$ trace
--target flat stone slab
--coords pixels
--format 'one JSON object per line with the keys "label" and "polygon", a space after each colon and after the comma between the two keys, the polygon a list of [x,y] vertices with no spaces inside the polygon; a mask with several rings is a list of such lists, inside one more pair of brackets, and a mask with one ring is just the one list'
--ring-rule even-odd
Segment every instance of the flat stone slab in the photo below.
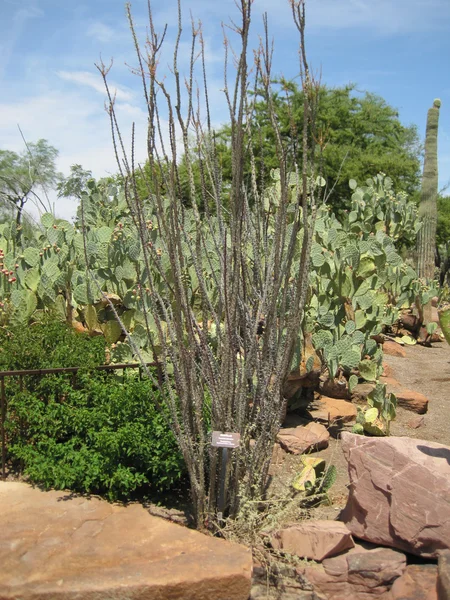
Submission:
{"label": "flat stone slab", "polygon": [[96,498],[72,497],[66,492],[44,492],[22,483],[0,481],[0,600],[122,600],[247,600],[250,594],[252,562],[251,552],[245,547],[205,535],[151,515],[140,505],[118,506]]}
{"label": "flat stone slab", "polygon": [[276,440],[287,453],[300,454],[309,451],[319,450],[328,447],[330,434],[324,426],[318,423],[311,422],[306,425],[293,428],[285,428],[280,430]]}

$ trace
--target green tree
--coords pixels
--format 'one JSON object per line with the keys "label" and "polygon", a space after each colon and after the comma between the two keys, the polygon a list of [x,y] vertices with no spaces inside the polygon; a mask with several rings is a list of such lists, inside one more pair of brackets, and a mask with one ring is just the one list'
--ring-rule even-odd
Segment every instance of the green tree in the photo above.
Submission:
{"label": "green tree", "polygon": [[[353,84],[338,88],[320,87],[317,114],[317,151],[322,157],[322,174],[327,183],[328,190],[333,189],[328,201],[338,212],[346,208],[348,203],[348,182],[351,177],[362,182],[379,172],[388,173],[392,180],[395,188],[410,194],[417,190],[420,182],[420,157],[421,149],[415,125],[406,127],[400,123],[397,111],[386,103],[384,99],[371,93],[358,94]],[[272,100],[280,132],[287,149],[295,160],[301,159],[302,146],[299,142],[303,124],[303,93],[294,82],[281,81],[277,91]],[[276,168],[279,160],[276,154],[275,133],[270,119],[267,102],[256,97],[253,116],[254,128],[258,133],[254,141],[257,163],[265,172],[265,182],[269,179],[271,169]],[[225,126],[219,134],[225,144],[229,133],[229,127]],[[226,177],[226,160],[225,162],[224,177]],[[246,170],[250,177],[249,164]]]}
{"label": "green tree", "polygon": [[[33,237],[35,231],[38,226],[32,217],[27,212],[23,212],[20,224],[19,224],[18,228],[24,235],[25,238],[30,239]],[[0,225],[6,223],[12,223],[16,218],[16,212],[14,208],[6,204],[0,204]]]}
{"label": "green tree", "polygon": [[26,203],[30,200],[46,212],[51,210],[47,196],[47,189],[55,187],[63,176],[57,171],[55,162],[59,151],[49,144],[47,140],[41,139],[34,143],[28,143],[25,151],[20,154],[7,150],[0,150],[0,203],[4,206],[9,206],[14,210],[17,226],[21,223]]}
{"label": "green tree", "polygon": [[[135,182],[139,198],[145,198],[156,193],[154,182],[158,181],[159,192],[163,195],[167,195],[170,185],[170,175],[172,168],[176,179],[176,188],[184,206],[191,207],[193,201],[189,176],[190,171],[194,177],[194,187],[196,191],[195,202],[202,213],[208,207],[214,205],[214,195],[209,174],[205,165],[204,149],[192,138],[189,142],[189,167],[186,154],[183,153],[175,169],[170,161],[158,166],[158,177],[153,175],[148,161],[135,172]],[[219,169],[231,178],[231,147],[228,143],[230,135],[219,132],[211,141],[214,145]]]}
{"label": "green tree", "polygon": [[70,175],[62,180],[57,185],[58,197],[72,197],[80,199],[82,194],[87,188],[87,183],[92,177],[92,172],[89,170],[85,170],[80,164],[75,164],[70,166]]}

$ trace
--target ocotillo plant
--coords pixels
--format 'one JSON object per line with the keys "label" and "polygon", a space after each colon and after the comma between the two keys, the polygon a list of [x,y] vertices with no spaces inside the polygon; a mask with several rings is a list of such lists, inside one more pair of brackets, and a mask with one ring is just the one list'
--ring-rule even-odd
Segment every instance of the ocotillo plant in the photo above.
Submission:
{"label": "ocotillo plant", "polygon": [[[231,51],[230,40],[224,36],[225,66],[224,94],[231,124],[232,182],[223,183],[210,110],[203,39],[200,26],[192,24],[190,65],[185,81],[180,74],[179,57],[182,26],[180,2],[178,31],[171,70],[174,86],[161,70],[160,52],[164,35],[157,35],[150,10],[149,33],[145,47],[140,47],[129,6],[128,14],[147,106],[149,127],[147,140],[149,171],[146,198],[139,195],[135,177],[139,169],[134,163],[134,146],[129,159],[123,144],[108,83],[106,66],[99,65],[109,99],[109,111],[119,168],[126,185],[126,198],[137,229],[144,267],[139,277],[140,301],[153,353],[165,369],[165,378],[153,382],[160,388],[172,428],[186,462],[197,525],[214,522],[219,476],[218,450],[210,447],[211,430],[241,433],[241,447],[234,451],[226,473],[227,489],[225,513],[232,517],[238,513],[241,494],[258,499],[265,490],[274,442],[282,419],[284,404],[282,390],[290,369],[306,301],[315,206],[322,190],[317,165],[320,160],[320,148],[316,147],[315,117],[318,89],[306,62],[304,0],[289,0],[300,37],[300,72],[305,93],[302,164],[296,166],[291,149],[284,148],[273,106],[271,80],[272,49],[265,20],[265,32],[252,69],[248,62],[252,0],[239,0],[239,24],[230,26],[239,41],[240,49]],[[279,185],[268,214],[265,209],[265,190],[261,190],[253,150],[260,136],[252,128],[253,97],[250,90],[263,89],[271,114],[280,166]],[[183,202],[180,186],[180,156],[188,173],[190,211]],[[244,153],[250,154],[252,168],[250,178],[244,172]],[[152,226],[159,230],[161,246],[156,248],[150,235]],[[155,215],[154,224],[148,224],[149,203]],[[292,172],[297,182],[294,193],[289,183]],[[200,177],[194,177],[194,160],[199,166]],[[164,121],[168,122],[168,143],[163,131]],[[201,290],[194,303],[193,289]],[[165,292],[161,291],[160,282],[165,281]],[[201,86],[197,87],[196,68]]]}
{"label": "ocotillo plant", "polygon": [[418,253],[417,265],[419,278],[431,279],[434,278],[436,238],[437,214],[438,172],[438,156],[437,151],[438,133],[439,111],[441,104],[440,99],[435,99],[432,108],[429,109],[427,119],[425,147],[425,154],[422,183],[421,199],[419,213],[423,220],[422,228],[419,230],[417,247]]}

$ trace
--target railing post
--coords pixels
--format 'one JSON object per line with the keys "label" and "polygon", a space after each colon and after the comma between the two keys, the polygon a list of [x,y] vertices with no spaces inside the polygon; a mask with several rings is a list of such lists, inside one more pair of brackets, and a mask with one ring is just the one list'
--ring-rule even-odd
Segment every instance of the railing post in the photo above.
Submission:
{"label": "railing post", "polygon": [[0,408],[1,412],[1,435],[2,457],[2,479],[5,480],[6,478],[6,435],[5,431],[6,413],[6,401],[5,384],[4,377],[0,377],[0,400],[1,404]]}

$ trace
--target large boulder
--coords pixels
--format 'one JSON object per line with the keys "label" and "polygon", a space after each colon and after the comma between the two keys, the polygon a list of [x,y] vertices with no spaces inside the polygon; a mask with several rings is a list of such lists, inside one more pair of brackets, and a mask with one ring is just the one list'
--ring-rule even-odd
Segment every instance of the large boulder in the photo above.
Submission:
{"label": "large boulder", "polygon": [[346,526],[342,523],[337,521],[323,520],[310,520],[283,528],[275,532],[271,539],[272,546],[281,551],[301,557],[317,561],[321,561],[328,557],[333,556],[354,547],[354,543],[351,535]]}
{"label": "large boulder", "polygon": [[1,526],[0,549],[0,600],[35,600],[47,598],[54,600],[80,599],[85,600],[137,599],[152,598],[160,600],[247,600],[250,594],[252,558],[250,550],[239,545],[205,535],[151,515],[139,503],[121,507],[96,498],[75,497],[65,492],[43,492],[21,483],[0,482],[0,504]]}
{"label": "large boulder", "polygon": [[335,557],[325,559],[322,564],[313,566],[309,565],[298,567],[298,573],[303,577],[313,586],[314,590],[326,596],[327,600],[367,600],[379,598],[390,598],[389,591],[394,581],[404,573],[406,566],[406,558],[404,554],[388,548],[382,548],[366,549],[358,544],[354,549]]}
{"label": "large boulder", "polygon": [[380,438],[369,438],[344,432],[342,436],[342,448],[349,468],[350,488],[348,502],[341,516],[354,536],[378,544],[394,547],[420,556],[437,558],[440,550],[450,548],[450,448],[441,444],[413,439],[392,437]]}

